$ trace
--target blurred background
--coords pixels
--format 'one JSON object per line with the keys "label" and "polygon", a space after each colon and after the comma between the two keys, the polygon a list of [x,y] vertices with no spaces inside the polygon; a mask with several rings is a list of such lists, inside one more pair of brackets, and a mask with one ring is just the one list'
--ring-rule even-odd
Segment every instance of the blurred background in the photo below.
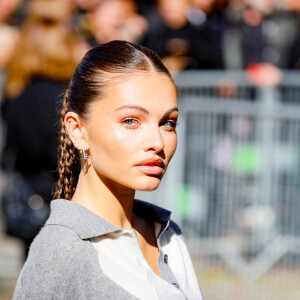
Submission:
{"label": "blurred background", "polygon": [[182,227],[193,260],[204,296],[208,300],[291,300],[300,298],[300,94],[300,1],[295,0],[33,0],[0,0],[0,92],[1,106],[0,129],[1,170],[0,175],[1,208],[0,221],[0,299],[11,299],[16,279],[26,257],[29,245],[49,215],[49,205],[57,178],[56,174],[59,112],[63,92],[77,64],[87,50],[94,46],[116,39],[126,40],[144,45],[157,52],[171,71],[178,86],[180,116],[178,130],[178,148],[164,180],[156,192],[148,193],[138,192],[136,197],[155,203],[173,211],[173,217]]}

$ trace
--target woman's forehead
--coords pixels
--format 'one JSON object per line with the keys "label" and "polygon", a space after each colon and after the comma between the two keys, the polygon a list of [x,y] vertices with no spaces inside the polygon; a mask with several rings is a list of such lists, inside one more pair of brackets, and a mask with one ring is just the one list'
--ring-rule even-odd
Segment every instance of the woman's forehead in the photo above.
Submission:
{"label": "woman's forehead", "polygon": [[176,86],[168,76],[156,72],[146,73],[141,73],[131,74],[119,80],[114,84],[108,86],[105,93],[100,101],[97,101],[93,104],[105,108],[103,107],[114,109],[126,105],[136,105],[147,108],[148,110],[157,106],[164,108],[170,106],[177,106],[177,93]]}

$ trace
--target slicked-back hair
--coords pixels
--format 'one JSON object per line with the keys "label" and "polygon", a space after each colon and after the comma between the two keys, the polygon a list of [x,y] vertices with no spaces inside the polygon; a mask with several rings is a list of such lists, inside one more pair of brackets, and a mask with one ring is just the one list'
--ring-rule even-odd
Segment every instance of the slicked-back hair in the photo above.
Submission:
{"label": "slicked-back hair", "polygon": [[60,145],[61,153],[58,167],[59,179],[54,197],[71,200],[75,191],[80,170],[80,164],[77,151],[70,139],[67,132],[64,121],[67,112],[76,112],[83,120],[87,118],[90,104],[101,99],[111,84],[117,84],[131,75],[143,72],[156,72],[168,76],[173,83],[174,82],[167,68],[166,68],[157,54],[151,50],[145,47],[125,41],[115,40],[96,47],[87,52],[77,67],[73,75],[65,94],[61,114],[61,130]]}

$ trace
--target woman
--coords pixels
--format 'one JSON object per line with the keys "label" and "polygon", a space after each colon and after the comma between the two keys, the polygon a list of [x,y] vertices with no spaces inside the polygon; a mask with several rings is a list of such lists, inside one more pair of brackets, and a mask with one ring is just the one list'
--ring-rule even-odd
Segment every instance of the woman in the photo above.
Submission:
{"label": "woman", "polygon": [[113,41],[92,49],[85,56],[75,71],[65,95],[61,120],[61,157],[59,165],[60,178],[57,186],[56,197],[61,199],[52,201],[50,217],[31,246],[29,257],[19,277],[13,299],[202,299],[193,267],[179,228],[170,219],[170,212],[156,206],[134,199],[135,190],[151,191],[157,188],[175,151],[177,139],[176,134],[176,124],[178,115],[176,87],[169,73],[156,54],[146,48],[123,41]]}

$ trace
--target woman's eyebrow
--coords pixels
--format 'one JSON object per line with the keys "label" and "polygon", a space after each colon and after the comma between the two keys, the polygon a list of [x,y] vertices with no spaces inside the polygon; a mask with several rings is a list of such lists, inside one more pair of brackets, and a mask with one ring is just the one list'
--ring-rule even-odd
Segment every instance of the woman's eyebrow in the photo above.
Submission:
{"label": "woman's eyebrow", "polygon": [[176,107],[170,109],[163,115],[163,119],[164,118],[168,116],[175,111],[178,112],[178,108]]}
{"label": "woman's eyebrow", "polygon": [[[137,110],[141,112],[146,115],[149,115],[149,111],[142,107],[137,105],[124,105],[126,106],[122,106],[114,110],[117,111],[129,109],[132,109]],[[169,109],[168,111],[164,113],[163,118],[168,116],[175,111],[178,112],[178,108],[176,107]]]}
{"label": "woman's eyebrow", "polygon": [[126,106],[122,106],[114,110],[116,111],[128,109],[134,109],[139,111],[143,113],[144,114],[149,115],[149,111],[142,107],[137,105],[124,105]]}

